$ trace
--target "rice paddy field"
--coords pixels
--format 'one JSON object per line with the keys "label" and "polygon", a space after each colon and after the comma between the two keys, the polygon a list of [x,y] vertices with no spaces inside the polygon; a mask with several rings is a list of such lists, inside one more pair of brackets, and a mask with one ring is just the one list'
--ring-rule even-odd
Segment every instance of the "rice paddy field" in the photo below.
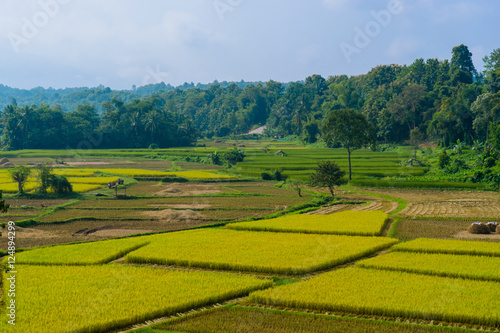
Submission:
{"label": "rice paddy field", "polygon": [[[9,324],[3,319],[0,324],[0,331],[5,332],[41,333],[66,332],[106,332],[137,323],[197,307],[203,306],[246,295],[251,291],[271,285],[272,281],[247,276],[205,272],[187,272],[149,268],[105,266],[43,266],[19,265],[17,274],[16,315],[18,319],[15,326]],[[4,295],[8,294],[8,285],[4,273]],[[7,318],[4,312],[2,317]]]}
{"label": "rice paddy field", "polygon": [[384,225],[388,219],[388,215],[381,211],[346,211],[325,215],[297,215],[285,216],[274,219],[252,222],[245,222],[230,224],[228,228],[238,230],[269,231],[282,232],[310,233],[348,235],[371,236],[377,236],[381,234]]}
{"label": "rice paddy field", "polygon": [[303,309],[312,309],[322,311],[338,311],[370,315],[428,319],[429,320],[469,323],[494,327],[500,325],[500,289],[497,282],[481,281],[432,276],[395,271],[389,271],[373,269],[355,268],[350,267],[323,274],[305,281],[250,294],[250,300],[260,304]]}
{"label": "rice paddy field", "polygon": [[204,229],[200,230],[185,231],[156,236],[150,244],[125,256],[128,263],[172,265],[213,269],[242,271],[291,275],[299,275],[329,268],[363,257],[389,247],[397,240],[381,237],[359,237],[256,232],[221,229]]}
{"label": "rice paddy field", "polygon": [[[0,216],[0,249],[5,256],[13,236],[6,222],[15,220],[16,270],[16,327],[7,323],[7,305],[11,302],[8,266],[3,266],[0,320],[0,332],[270,332],[467,332],[500,330],[500,261],[500,234],[470,235],[466,228],[474,221],[499,221],[500,194],[496,192],[366,188],[347,186],[335,189],[335,203],[324,200],[329,190],[301,185],[301,196],[289,182],[261,181],[260,173],[282,169],[284,176],[304,180],[320,160],[333,159],[344,169],[348,163],[344,149],[307,149],[285,141],[244,141],[246,160],[230,167],[196,163],[212,152],[232,149],[242,142],[204,142],[205,147],[149,150],[91,150],[77,158],[67,151],[4,151],[0,155],[16,165],[60,161],[64,158],[64,165],[54,164],[56,173],[67,176],[78,193],[66,197],[52,194],[16,196],[17,186],[10,179],[6,170],[0,170],[0,186],[12,187],[3,196],[12,207]],[[426,172],[427,168],[403,166],[401,154],[360,150],[353,153],[353,173],[359,184],[367,187],[372,179],[380,184],[385,176],[418,175]],[[119,178],[126,179],[118,197],[105,185]],[[27,190],[36,190],[36,179],[31,177]],[[172,177],[182,177],[184,182],[172,182]]]}

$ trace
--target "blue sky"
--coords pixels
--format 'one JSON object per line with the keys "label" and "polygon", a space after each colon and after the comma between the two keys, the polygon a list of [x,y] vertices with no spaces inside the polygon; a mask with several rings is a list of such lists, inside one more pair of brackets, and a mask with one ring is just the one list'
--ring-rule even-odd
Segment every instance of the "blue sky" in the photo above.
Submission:
{"label": "blue sky", "polygon": [[500,39],[496,36],[500,30],[500,0],[230,0],[3,0],[0,4],[0,84],[29,89],[38,86],[55,88],[105,85],[115,89],[129,89],[134,85],[162,82],[178,85],[185,82],[240,81],[266,81],[270,79],[284,82],[302,80],[313,74],[320,74],[324,77],[341,74],[356,75],[365,73],[379,64],[410,64],[417,58],[450,59],[452,48],[463,43],[470,48],[477,69],[482,70],[482,58],[500,46]]}

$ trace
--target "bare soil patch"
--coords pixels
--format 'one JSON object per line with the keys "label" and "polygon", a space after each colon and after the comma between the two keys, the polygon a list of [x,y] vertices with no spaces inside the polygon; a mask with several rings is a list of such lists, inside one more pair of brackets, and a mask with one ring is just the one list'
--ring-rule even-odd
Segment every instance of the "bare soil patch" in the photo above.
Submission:
{"label": "bare soil patch", "polygon": [[[61,224],[48,224],[25,228],[16,227],[16,247],[19,249],[75,242],[101,240],[141,233],[181,230],[198,226],[213,224],[213,221],[205,220],[191,220],[179,219],[177,220],[161,220],[139,221],[79,221]],[[6,251],[8,242],[7,233],[3,232],[0,238],[0,249]],[[94,232],[86,233],[94,230]]]}
{"label": "bare soil patch", "polygon": [[108,165],[112,163],[107,162],[93,161],[91,162],[67,162],[67,164],[74,166],[79,166],[96,165]]}
{"label": "bare soil patch", "polygon": [[180,210],[167,209],[159,211],[149,211],[141,212],[141,215],[150,217],[163,220],[185,220],[200,219],[203,217],[198,212],[191,210]]}
{"label": "bare soil patch", "polygon": [[211,205],[207,204],[198,204],[194,203],[192,204],[174,204],[168,205],[170,204],[148,205],[151,207],[166,207],[184,209],[202,209],[211,207]]}
{"label": "bare soil patch", "polygon": [[65,199],[13,199],[7,198],[6,197],[5,202],[11,205],[11,207],[48,207],[63,204],[68,202],[71,200]]}
{"label": "bare soil patch", "polygon": [[135,234],[152,232],[155,230],[139,229],[103,229],[96,231],[92,236],[96,237],[100,237],[111,238],[120,237]]}
{"label": "bare soil patch", "polygon": [[472,234],[464,230],[457,233],[452,237],[459,239],[480,240],[496,240],[500,241],[500,234]]}

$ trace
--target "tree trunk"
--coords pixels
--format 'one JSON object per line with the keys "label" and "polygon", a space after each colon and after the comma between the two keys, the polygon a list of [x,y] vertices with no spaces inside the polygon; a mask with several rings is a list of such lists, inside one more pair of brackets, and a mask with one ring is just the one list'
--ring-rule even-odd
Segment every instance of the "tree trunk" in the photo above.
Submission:
{"label": "tree trunk", "polygon": [[332,196],[330,201],[333,201],[334,199],[334,194],[333,187],[331,186],[329,186],[329,188],[331,195]]}
{"label": "tree trunk", "polygon": [[348,155],[349,171],[349,181],[352,180],[351,162],[351,152],[349,148],[348,149]]}
{"label": "tree trunk", "polygon": [[23,192],[23,190],[21,182],[18,182],[18,192],[22,194]]}

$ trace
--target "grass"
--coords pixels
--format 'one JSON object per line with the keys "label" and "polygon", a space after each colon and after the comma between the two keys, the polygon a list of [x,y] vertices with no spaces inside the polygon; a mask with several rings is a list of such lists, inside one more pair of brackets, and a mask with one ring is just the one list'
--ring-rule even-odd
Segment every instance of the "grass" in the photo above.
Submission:
{"label": "grass", "polygon": [[390,246],[397,241],[393,239],[374,237],[358,237],[323,235],[316,235],[238,231],[223,229],[204,229],[198,230],[184,231],[156,236],[152,243],[127,255],[126,261],[130,263],[141,263],[184,266],[214,269],[244,271],[293,275],[302,274],[333,267],[368,255]]}
{"label": "grass", "polygon": [[16,255],[16,260],[18,264],[53,265],[92,265],[103,264],[122,257],[126,254],[150,243],[146,238],[130,238],[97,242],[39,248],[23,252]]}
{"label": "grass", "polygon": [[371,269],[355,268],[346,268],[323,274],[309,280],[263,291],[255,292],[250,295],[250,300],[257,303],[312,310],[345,312],[366,315],[374,315],[432,320],[484,325],[494,327],[500,325],[500,289],[497,282],[491,282],[459,279]]}
{"label": "grass", "polygon": [[441,254],[435,254],[404,252],[393,252],[388,254],[369,259],[363,260],[356,263],[358,267],[400,271],[438,276],[464,278],[500,282],[500,257],[473,256],[463,255]]}
{"label": "grass", "polygon": [[168,320],[162,323],[133,331],[137,333],[159,333],[163,331],[172,331],[198,333],[215,332],[215,331],[231,333],[251,333],[255,332],[268,333],[285,333],[289,332],[308,333],[316,333],[325,332],[325,328],[332,333],[339,333],[350,332],[355,333],[378,332],[430,333],[435,332],[464,332],[469,331],[455,328],[408,324],[346,317],[336,317],[299,312],[292,312],[276,310],[271,310],[252,307],[232,306],[227,306],[219,308]]}
{"label": "grass", "polygon": [[468,255],[474,255],[493,256],[500,257],[500,243],[495,243],[475,241],[449,240],[433,239],[420,238],[407,242],[398,244],[391,248],[395,251],[417,252],[426,253],[459,254]]}
{"label": "grass", "polygon": [[388,218],[387,214],[381,211],[346,211],[327,215],[286,215],[275,219],[229,224],[228,228],[239,230],[290,232],[307,233],[330,234],[347,235],[370,236],[379,236],[383,227]]}
{"label": "grass", "polygon": [[[168,315],[246,295],[253,290],[271,286],[272,282],[247,276],[205,272],[187,272],[141,267],[107,266],[40,266],[18,265],[16,277],[16,326],[9,325],[5,319],[0,322],[0,331],[5,332],[45,333],[60,332],[107,332],[155,318]],[[6,296],[8,288],[7,276],[3,273],[3,291]],[[7,318],[3,310],[2,317]]]}

